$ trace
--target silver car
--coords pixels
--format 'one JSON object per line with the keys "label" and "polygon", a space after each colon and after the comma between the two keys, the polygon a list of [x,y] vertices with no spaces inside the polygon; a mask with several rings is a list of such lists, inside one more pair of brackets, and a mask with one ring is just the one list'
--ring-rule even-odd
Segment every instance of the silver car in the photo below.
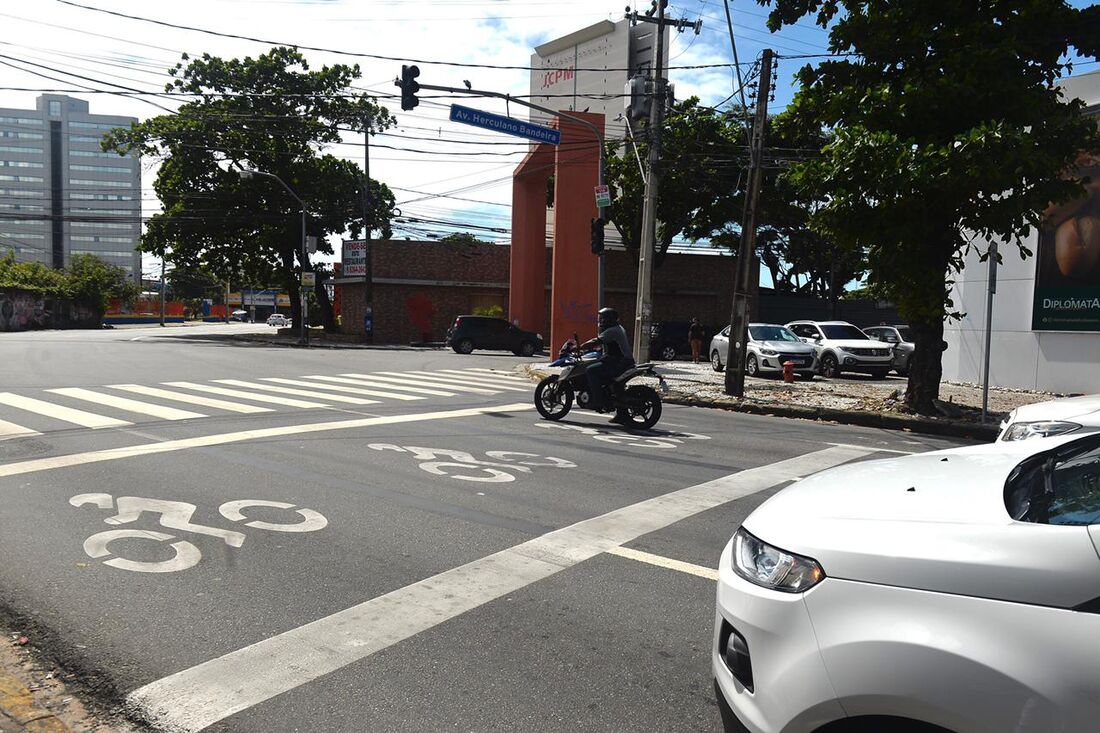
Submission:
{"label": "silver car", "polygon": [[[782,373],[784,361],[793,361],[795,373],[809,379],[813,378],[816,366],[813,347],[804,343],[793,333],[782,325],[758,323],[750,323],[746,362],[746,373],[750,376],[760,376],[767,373]],[[728,358],[729,338],[729,326],[713,337],[709,351],[711,364],[715,371],[723,371]]]}
{"label": "silver car", "polygon": [[892,364],[895,372],[900,376],[904,377],[908,376],[910,369],[910,362],[915,346],[909,331],[909,327],[905,325],[883,325],[863,328],[862,331],[872,338],[893,345],[894,349],[894,358]]}

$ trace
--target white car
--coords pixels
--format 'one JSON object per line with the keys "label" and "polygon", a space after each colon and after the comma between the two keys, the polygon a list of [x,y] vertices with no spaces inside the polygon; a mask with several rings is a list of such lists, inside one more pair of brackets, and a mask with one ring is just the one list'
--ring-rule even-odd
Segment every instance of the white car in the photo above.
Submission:
{"label": "white car", "polygon": [[[793,361],[796,373],[804,378],[813,379],[815,372],[815,355],[813,347],[804,343],[788,329],[777,324],[750,323],[748,327],[749,338],[747,342],[746,373],[750,376],[756,377],[766,373],[777,374],[782,373],[784,361]],[[730,327],[728,326],[712,338],[709,351],[712,368],[716,371],[724,371],[728,356]]]}
{"label": "white car", "polygon": [[1039,733],[1096,731],[1100,714],[1100,434],[991,444],[846,465],[805,479],[771,497],[745,520],[721,555],[712,666],[719,703],[728,731],[759,733]]}
{"label": "white car", "polygon": [[282,314],[276,313],[269,316],[267,320],[267,325],[271,326],[286,327],[291,326],[291,320]]}
{"label": "white car", "polygon": [[893,348],[891,344],[872,339],[851,323],[840,321],[797,321],[786,324],[786,328],[790,330],[804,342],[813,345],[816,355],[819,373],[828,378],[838,378],[845,372],[855,372],[866,373],[877,379],[882,379],[893,367]]}
{"label": "white car", "polygon": [[1076,435],[1092,432],[1100,431],[1100,394],[1047,401],[1023,406],[1013,409],[1002,423],[998,441],[1015,441],[1033,438],[1042,438],[1071,433]]}

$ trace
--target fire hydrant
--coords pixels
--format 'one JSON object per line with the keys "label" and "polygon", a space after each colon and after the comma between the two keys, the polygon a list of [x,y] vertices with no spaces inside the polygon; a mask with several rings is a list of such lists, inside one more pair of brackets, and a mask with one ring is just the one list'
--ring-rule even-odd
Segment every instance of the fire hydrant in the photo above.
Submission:
{"label": "fire hydrant", "polygon": [[783,378],[784,382],[791,383],[795,381],[794,367],[795,363],[789,360],[782,363],[783,371]]}

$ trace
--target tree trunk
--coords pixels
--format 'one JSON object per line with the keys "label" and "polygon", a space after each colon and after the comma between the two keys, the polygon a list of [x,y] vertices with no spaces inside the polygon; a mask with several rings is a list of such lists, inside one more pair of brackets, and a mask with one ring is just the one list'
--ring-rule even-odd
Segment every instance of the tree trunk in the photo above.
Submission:
{"label": "tree trunk", "polygon": [[331,301],[327,290],[322,283],[322,277],[325,273],[318,273],[317,284],[315,290],[315,296],[321,311],[321,322],[325,333],[338,333]]}
{"label": "tree trunk", "polygon": [[910,321],[909,325],[915,348],[911,358],[907,389],[905,397],[906,405],[912,410],[923,415],[936,415],[937,411],[934,402],[939,396],[940,383],[942,376],[942,359],[944,326],[943,317],[929,319],[924,322]]}

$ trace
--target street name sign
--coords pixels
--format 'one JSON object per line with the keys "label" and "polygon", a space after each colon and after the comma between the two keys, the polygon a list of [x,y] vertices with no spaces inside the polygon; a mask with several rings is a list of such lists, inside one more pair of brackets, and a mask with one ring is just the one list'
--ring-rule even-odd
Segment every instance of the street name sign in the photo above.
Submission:
{"label": "street name sign", "polygon": [[482,111],[452,103],[450,113],[450,120],[469,125],[529,139],[537,142],[558,145],[561,140],[561,132],[552,128],[534,124],[508,117]]}

